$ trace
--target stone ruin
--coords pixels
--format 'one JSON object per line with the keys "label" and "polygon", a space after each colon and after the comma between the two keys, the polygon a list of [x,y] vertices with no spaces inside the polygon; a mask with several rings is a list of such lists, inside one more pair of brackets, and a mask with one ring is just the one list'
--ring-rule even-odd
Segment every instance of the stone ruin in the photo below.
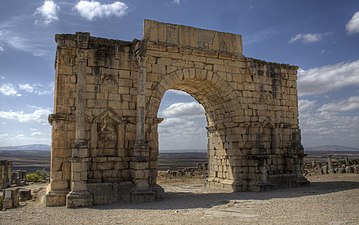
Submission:
{"label": "stone ruin", "polygon": [[27,171],[23,170],[14,170],[16,171],[12,171],[12,185],[19,186],[23,186],[27,184],[26,179]]}
{"label": "stone ruin", "polygon": [[309,183],[302,175],[304,154],[298,124],[297,71],[298,67],[285,64],[271,63],[243,56],[242,37],[239,35],[145,20],[142,40],[124,41],[92,37],[89,33],[63,34],[56,35],[57,50],[56,55],[55,97],[54,110],[48,119],[52,126],[51,165],[50,182],[46,198],[46,205],[74,207],[111,203],[119,201],[141,202],[154,200],[163,197],[163,189],[157,183],[159,149],[158,148],[158,125],[163,119],[157,117],[160,102],[166,91],[170,89],[182,90],[190,94],[204,107],[207,120],[208,139],[209,169],[206,182],[208,187],[234,192],[243,191],[262,191],[277,187],[292,187]]}
{"label": "stone ruin", "polygon": [[2,160],[0,162],[0,189],[5,189],[11,186],[12,182],[12,161]]}
{"label": "stone ruin", "polygon": [[333,155],[326,155],[327,160],[324,164],[324,162],[317,161],[313,161],[310,163],[306,163],[304,169],[305,167],[304,174],[305,176],[309,176],[319,174],[325,175],[326,174],[333,174],[350,173],[359,174],[359,164],[357,164],[357,160],[353,161],[349,160],[349,158],[345,156],[344,160],[339,160],[338,158],[334,160],[333,159]]}
{"label": "stone ruin", "polygon": [[12,172],[12,161],[2,160],[0,163],[0,210],[4,210],[14,208],[19,206],[19,200],[27,200],[31,199],[31,190],[17,187],[13,186],[21,186],[26,184],[26,171],[18,170]]}

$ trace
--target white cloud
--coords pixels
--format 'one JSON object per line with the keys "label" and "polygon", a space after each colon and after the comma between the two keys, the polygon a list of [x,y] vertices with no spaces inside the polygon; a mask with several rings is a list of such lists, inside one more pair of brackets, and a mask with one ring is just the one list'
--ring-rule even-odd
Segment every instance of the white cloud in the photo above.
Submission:
{"label": "white cloud", "polygon": [[41,132],[34,132],[30,134],[32,135],[30,136],[42,136],[45,134]]}
{"label": "white cloud", "polygon": [[193,117],[204,116],[205,111],[204,110],[203,106],[201,105],[197,102],[182,102],[180,103],[176,103],[171,105],[167,108],[162,111],[161,114],[162,115],[165,117],[179,117],[188,116]]}
{"label": "white cloud", "polygon": [[205,149],[207,144],[207,132],[203,124],[205,124],[205,118],[204,117],[200,118],[193,119],[183,118],[165,118],[163,122],[159,124],[159,132],[160,148],[161,150],[166,149],[166,150],[171,149]]}
{"label": "white cloud", "polygon": [[19,84],[19,86],[20,90],[24,90],[31,93],[35,90],[34,89],[30,84]]}
{"label": "white cloud", "polygon": [[318,111],[331,111],[335,112],[342,111],[349,111],[357,109],[359,109],[359,96],[352,96],[346,100],[325,104],[318,109]]}
{"label": "white cloud", "polygon": [[21,91],[24,92],[35,94],[40,96],[42,95],[53,94],[54,84],[52,83],[46,85],[40,84],[27,84],[29,83],[23,84],[17,84],[5,83],[7,84],[2,84],[0,87],[0,93],[4,95],[11,96],[22,96]]}
{"label": "white cloud", "polygon": [[0,139],[4,138],[8,138],[10,135],[7,133],[1,133],[0,135]]}
{"label": "white cloud", "polygon": [[114,16],[120,17],[125,15],[127,12],[128,7],[125,3],[118,1],[115,2],[111,4],[101,4],[100,2],[94,1],[81,0],[74,7],[80,15],[81,16],[86,19],[91,21],[92,20],[97,17],[100,18]]}
{"label": "white cloud", "polygon": [[159,113],[159,116],[164,117],[164,121],[159,124],[159,129],[160,149],[205,149],[207,144],[207,132],[205,128],[206,124],[205,112],[202,106],[197,102],[182,102],[180,103],[176,103],[171,105]]}
{"label": "white cloud", "polygon": [[190,136],[197,135],[197,134],[205,132],[205,128],[200,126],[198,122],[194,120],[191,120],[183,118],[165,118],[163,122],[159,125],[160,129],[160,133],[165,136],[173,138],[173,137],[178,136]]}
{"label": "white cloud", "polygon": [[41,96],[42,95],[52,94],[53,92],[54,87],[54,83],[51,83],[47,85],[37,84],[30,84],[26,83],[28,84],[19,84],[19,89],[25,91],[29,93],[33,93]]}
{"label": "white cloud", "polygon": [[1,26],[0,29],[0,46],[4,52],[5,51],[7,46],[8,47],[18,50],[31,53],[35,56],[44,56],[48,54],[50,50],[46,50],[43,48],[45,48],[44,44],[36,43],[38,40],[34,41],[24,37],[23,34],[5,29],[1,29]]}
{"label": "white cloud", "polygon": [[7,79],[5,77],[0,75],[0,79],[3,80]]}
{"label": "white cloud", "polygon": [[306,111],[310,110],[314,108],[316,104],[316,101],[313,101],[305,99],[300,99],[298,102],[299,111]]}
{"label": "white cloud", "polygon": [[171,89],[170,88],[167,92],[166,90],[166,93],[170,93],[178,95],[191,96],[189,94],[183,91]]}
{"label": "white cloud", "polygon": [[181,2],[180,0],[173,0],[173,3],[178,4],[182,3]]}
{"label": "white cloud", "polygon": [[41,23],[47,25],[55,21],[58,21],[58,15],[57,15],[60,8],[53,0],[45,0],[42,6],[38,7],[34,15],[39,15],[41,18],[41,20],[36,20],[35,23]]}
{"label": "white cloud", "polygon": [[324,38],[324,37],[328,36],[333,33],[332,32],[329,32],[325,33],[321,33],[323,34],[315,33],[311,33],[301,34],[303,33],[298,34],[291,38],[289,42],[292,43],[299,41],[303,41],[305,43],[310,43],[317,42]]}
{"label": "white cloud", "polygon": [[298,70],[298,90],[299,96],[310,95],[317,95],[330,92],[339,90],[344,87],[352,85],[359,86],[359,60],[351,62],[343,62],[332,65],[327,65],[322,67],[314,68],[307,70]]}
{"label": "white cloud", "polygon": [[324,145],[322,143],[352,146],[358,146],[359,141],[359,116],[354,115],[354,116],[347,115],[344,113],[348,110],[354,110],[359,108],[350,106],[344,102],[356,102],[358,97],[354,96],[345,101],[341,101],[338,103],[346,107],[345,110],[335,110],[331,104],[320,105],[318,101],[305,99],[299,100],[299,113],[300,127],[302,131],[303,143],[308,146]]}
{"label": "white cloud", "polygon": [[0,118],[12,120],[15,120],[19,122],[25,122],[23,123],[30,122],[35,122],[42,123],[46,123],[48,119],[48,116],[51,112],[49,108],[43,109],[44,108],[39,108],[34,111],[30,113],[25,113],[22,111],[0,111]]}
{"label": "white cloud", "polygon": [[276,30],[272,28],[268,28],[260,31],[253,34],[250,34],[243,37],[243,45],[248,46],[255,44],[255,43],[263,41],[274,36],[280,32],[279,30]]}
{"label": "white cloud", "polygon": [[9,83],[5,83],[0,86],[0,93],[7,96],[21,96],[21,94],[19,94],[14,86],[15,85],[13,85]]}
{"label": "white cloud", "polygon": [[21,139],[25,138],[25,135],[24,134],[20,134],[16,136],[17,139]]}
{"label": "white cloud", "polygon": [[351,19],[346,25],[346,29],[348,33],[352,34],[354,33],[358,33],[359,31],[359,11],[355,13]]}

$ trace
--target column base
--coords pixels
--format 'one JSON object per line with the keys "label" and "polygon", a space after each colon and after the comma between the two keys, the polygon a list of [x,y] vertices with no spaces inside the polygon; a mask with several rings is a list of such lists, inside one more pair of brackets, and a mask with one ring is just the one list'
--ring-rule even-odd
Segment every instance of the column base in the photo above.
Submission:
{"label": "column base", "polygon": [[66,195],[70,192],[66,191],[49,191],[45,196],[45,205],[48,206],[65,206],[66,204]]}
{"label": "column base", "polygon": [[80,192],[75,192],[71,191],[66,197],[66,204],[67,208],[75,208],[85,206],[89,206],[93,205],[93,197],[90,193],[86,191]]}
{"label": "column base", "polygon": [[227,179],[211,178],[207,178],[205,185],[205,187],[212,189],[220,190],[226,192],[237,192],[244,191],[243,186],[244,185],[234,183],[234,181],[232,180]]}
{"label": "column base", "polygon": [[150,190],[135,190],[132,194],[132,202],[135,203],[149,202],[154,201],[156,197],[156,193]]}
{"label": "column base", "polygon": [[156,184],[152,186],[152,189],[155,193],[155,198],[158,199],[163,199],[165,197],[165,193],[164,188],[157,184]]}

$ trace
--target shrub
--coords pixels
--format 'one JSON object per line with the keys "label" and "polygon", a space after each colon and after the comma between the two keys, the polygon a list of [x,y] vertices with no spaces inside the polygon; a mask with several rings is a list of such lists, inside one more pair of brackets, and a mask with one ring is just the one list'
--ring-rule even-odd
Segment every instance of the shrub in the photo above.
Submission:
{"label": "shrub", "polygon": [[41,177],[41,179],[44,179],[49,176],[49,172],[47,170],[43,169],[39,170],[37,170],[33,172]]}
{"label": "shrub", "polygon": [[42,179],[43,178],[39,175],[35,173],[31,173],[26,175],[26,180],[29,182],[40,182]]}

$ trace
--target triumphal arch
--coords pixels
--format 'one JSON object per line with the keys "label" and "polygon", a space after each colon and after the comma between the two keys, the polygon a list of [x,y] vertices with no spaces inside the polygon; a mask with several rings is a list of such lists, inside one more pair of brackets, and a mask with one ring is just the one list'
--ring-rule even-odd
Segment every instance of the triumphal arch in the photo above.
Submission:
{"label": "triumphal arch", "polygon": [[291,187],[306,184],[306,180],[302,175],[304,151],[301,142],[298,124],[298,109],[296,77],[298,67],[284,64],[271,63],[243,56],[241,36],[233,34],[144,20],[143,39],[130,42],[93,37],[88,33],[64,34],[56,35],[57,48],[56,59],[56,78],[54,112],[48,117],[52,127],[51,170],[51,180],[46,197],[46,206],[66,205],[72,207],[111,203],[119,201],[141,202],[163,197],[164,191],[156,182],[158,167],[158,124],[163,120],[157,116],[161,99],[168,89],[177,89],[189,93],[204,107],[207,120],[208,140],[209,174],[206,183],[208,187],[236,192],[241,191],[260,191],[278,187]]}

